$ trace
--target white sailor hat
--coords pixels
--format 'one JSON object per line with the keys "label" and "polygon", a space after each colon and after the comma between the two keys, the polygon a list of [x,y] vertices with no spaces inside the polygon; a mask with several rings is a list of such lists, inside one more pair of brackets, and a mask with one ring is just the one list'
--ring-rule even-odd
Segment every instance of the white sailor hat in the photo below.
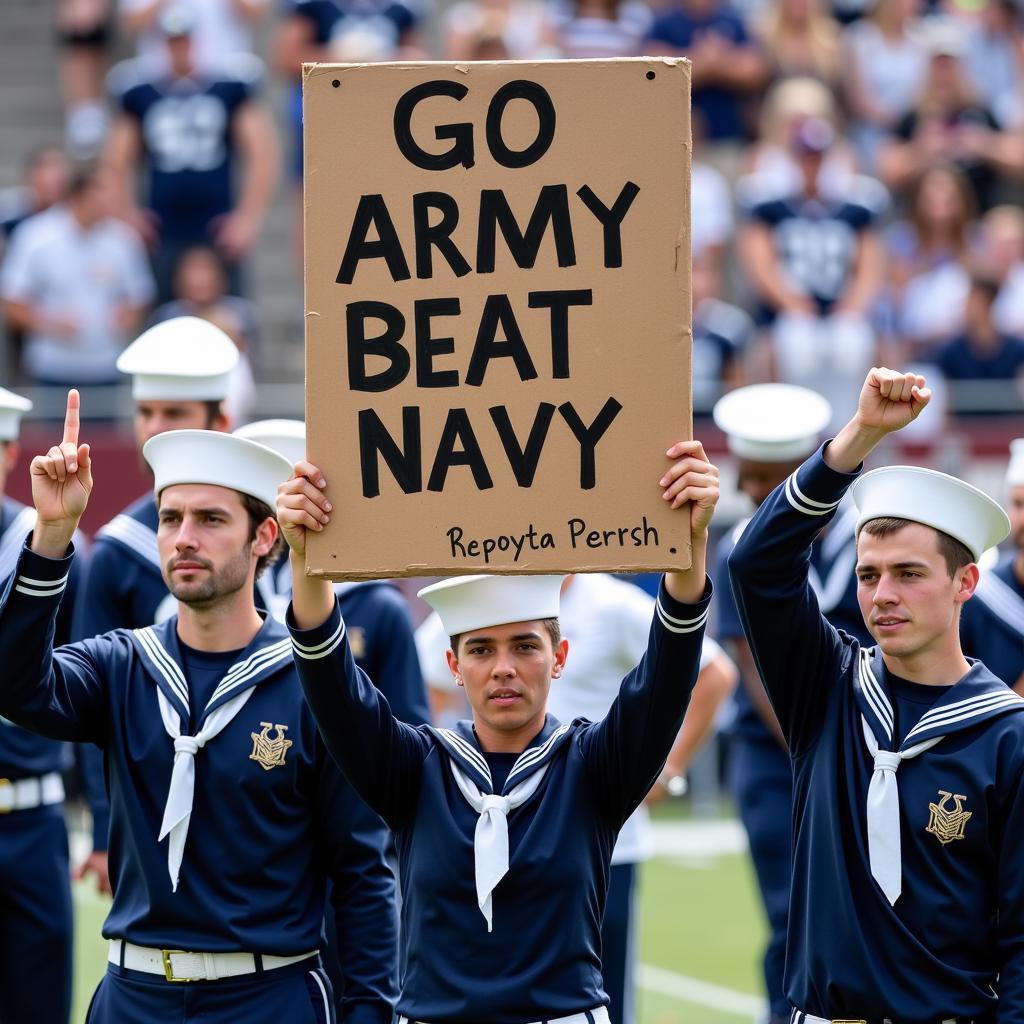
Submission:
{"label": "white sailor hat", "polygon": [[1006,473],[1006,487],[1010,488],[1024,485],[1024,437],[1012,440],[1009,447],[1010,457]]}
{"label": "white sailor hat", "polygon": [[210,322],[196,317],[186,316],[163,321],[145,331],[121,353],[116,364],[118,370],[132,376],[132,395],[135,400],[182,401],[221,401],[228,395],[230,375],[240,358],[237,347],[226,334]]}
{"label": "white sailor hat", "polygon": [[258,499],[274,509],[276,504],[278,486],[292,475],[292,467],[283,455],[259,443],[229,434],[205,430],[176,430],[162,433],[149,439],[143,447],[143,454],[154,473],[154,491],[157,496],[167,487],[178,484],[207,484],[229,488]]}
{"label": "white sailor hat", "polygon": [[910,466],[889,466],[869,472],[854,482],[851,491],[853,500],[858,510],[857,533],[867,521],[883,517],[897,517],[926,525],[951,536],[965,545],[976,562],[987,548],[998,544],[1008,536],[1010,526],[1009,519],[999,504],[979,489],[954,477],[936,471]]}
{"label": "white sailor hat", "polygon": [[302,420],[284,419],[269,419],[250,423],[232,431],[235,436],[258,442],[276,451],[288,459],[292,466],[299,461],[305,459],[305,425]]}
{"label": "white sailor hat", "polygon": [[0,442],[5,442],[17,440],[20,428],[20,422],[22,415],[33,408],[33,403],[19,395],[4,388],[0,388]]}
{"label": "white sailor hat", "polygon": [[736,456],[762,462],[786,462],[807,456],[816,449],[820,435],[831,419],[832,410],[828,401],[819,393],[794,385],[769,383],[748,386],[726,393],[715,405],[713,411],[714,422],[726,435],[729,450]]}
{"label": "white sailor hat", "polygon": [[448,636],[460,634],[483,627],[558,617],[562,576],[510,576],[473,575],[444,579],[417,592],[438,614]]}

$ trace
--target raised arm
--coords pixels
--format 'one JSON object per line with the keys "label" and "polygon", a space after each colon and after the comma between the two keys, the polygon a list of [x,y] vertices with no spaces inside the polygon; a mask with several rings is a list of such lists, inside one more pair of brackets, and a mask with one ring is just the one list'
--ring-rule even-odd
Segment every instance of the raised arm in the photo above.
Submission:
{"label": "raised arm", "polygon": [[677,442],[666,454],[674,462],[659,482],[663,499],[690,519],[692,546],[691,566],[687,571],[666,573],[657,601],[646,653],[638,666],[627,675],[605,719],[584,733],[582,741],[595,791],[611,817],[621,823],[638,806],[656,780],[678,734],[699,671],[702,643],[712,589],[706,573],[707,532],[719,494],[718,471],[708,460],[699,441]]}
{"label": "raised arm", "polygon": [[914,419],[931,398],[922,377],[874,367],[863,385],[857,412],[836,438],[809,459],[768,497],[744,530],[728,562],[738,610],[760,674],[792,754],[798,754],[815,740],[829,693],[825,681],[837,677],[836,667],[849,653],[835,629],[823,617],[807,576],[811,546],[819,531],[829,522],[864,460],[883,437]]}
{"label": "raised arm", "polygon": [[318,468],[300,460],[291,479],[280,486],[277,512],[283,535],[289,545],[293,579],[292,601],[286,620],[292,634],[296,665],[303,690],[329,751],[359,794],[391,827],[399,830],[412,812],[419,789],[422,764],[432,742],[419,731],[395,719],[386,700],[354,662],[331,582],[305,574],[305,548],[307,531],[320,531],[330,520],[332,505],[324,493],[327,483]]}

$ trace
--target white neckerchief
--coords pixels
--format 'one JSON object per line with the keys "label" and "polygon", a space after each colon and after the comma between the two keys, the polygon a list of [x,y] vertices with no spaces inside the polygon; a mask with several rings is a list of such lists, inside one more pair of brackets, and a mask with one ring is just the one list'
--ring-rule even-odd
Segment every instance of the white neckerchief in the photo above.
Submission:
{"label": "white neckerchief", "polygon": [[180,717],[159,688],[157,694],[163,724],[174,745],[175,755],[171,779],[158,841],[170,836],[168,851],[168,868],[173,892],[177,889],[185,842],[187,837],[194,798],[195,768],[195,754],[227,726],[254,692],[255,687],[249,687],[214,711],[194,736],[182,735]]}
{"label": "white neckerchief", "polygon": [[460,790],[467,801],[480,816],[477,822],[474,837],[475,880],[479,907],[487,923],[488,932],[493,931],[492,916],[492,893],[509,869],[509,842],[507,816],[510,811],[524,803],[534,794],[547,771],[547,765],[532,773],[505,795],[486,794],[457,767],[453,760],[449,759],[452,774]]}
{"label": "white neckerchief", "polygon": [[866,720],[862,714],[861,719],[865,741],[874,763],[874,770],[870,781],[867,798],[867,835],[871,872],[892,906],[900,898],[902,886],[902,867],[900,821],[900,808],[896,772],[901,762],[915,757],[936,744],[945,737],[936,736],[896,752],[881,750],[879,744]]}

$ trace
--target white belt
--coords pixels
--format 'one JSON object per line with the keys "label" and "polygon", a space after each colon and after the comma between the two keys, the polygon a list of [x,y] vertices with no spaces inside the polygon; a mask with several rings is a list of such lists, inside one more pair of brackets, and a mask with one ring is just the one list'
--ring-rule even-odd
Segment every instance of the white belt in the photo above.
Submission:
{"label": "white belt", "polygon": [[[862,1019],[837,1019],[831,1020],[823,1018],[794,1009],[791,1016],[791,1024],[868,1024]],[[971,1020],[960,1020],[956,1018],[949,1018],[940,1022],[940,1024],[972,1024]],[[893,1024],[889,1019],[885,1018],[882,1024]]]}
{"label": "white belt", "polygon": [[[591,1010],[560,1017],[545,1018],[543,1021],[535,1022],[535,1024],[611,1024],[607,1008],[602,1005]],[[425,1024],[420,1021],[411,1021],[407,1017],[399,1015],[397,1024]]]}
{"label": "white belt", "polygon": [[[217,953],[191,952],[144,947],[113,938],[108,945],[108,963],[121,967],[123,950],[123,966],[127,969],[163,976],[170,982],[209,981],[258,973],[257,955],[245,952]],[[317,956],[318,950],[287,957],[263,955],[259,957],[263,971],[275,970]]]}
{"label": "white belt", "polygon": [[63,802],[65,794],[62,778],[59,773],[54,772],[40,777],[27,778],[14,781],[0,777],[0,814],[6,814],[13,811],[32,809],[47,805],[57,804]]}

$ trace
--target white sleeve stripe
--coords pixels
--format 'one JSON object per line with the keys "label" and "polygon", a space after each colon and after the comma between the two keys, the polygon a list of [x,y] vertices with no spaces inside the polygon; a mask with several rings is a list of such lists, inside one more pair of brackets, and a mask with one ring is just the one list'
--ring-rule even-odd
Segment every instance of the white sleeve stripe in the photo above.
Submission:
{"label": "white sleeve stripe", "polygon": [[838,503],[825,508],[815,509],[804,505],[796,498],[792,489],[793,485],[793,477],[790,477],[786,483],[784,491],[786,498],[794,509],[803,514],[811,516],[822,516],[830,514],[837,507]]}
{"label": "white sleeve stripe", "polygon": [[657,601],[658,606],[664,619],[677,625],[684,626],[696,624],[706,618],[708,613],[707,609],[691,619],[683,619],[675,617],[667,612],[661,602],[659,597]]}
{"label": "white sleeve stripe", "polygon": [[832,509],[838,506],[842,500],[842,498],[832,502],[821,502],[807,497],[801,490],[797,481],[797,473],[793,473],[789,478],[792,484],[793,492],[799,501],[810,507],[828,509]]}
{"label": "white sleeve stripe", "polygon": [[33,597],[50,597],[57,596],[65,590],[65,585],[61,584],[55,588],[45,589],[36,589],[22,586],[19,582],[14,589],[19,593]]}
{"label": "white sleeve stripe", "polygon": [[50,587],[64,584],[68,581],[70,573],[69,573],[60,578],[51,580],[42,580],[31,578],[24,576],[19,576],[17,582],[30,586],[44,587]]}
{"label": "white sleeve stripe", "polygon": [[663,611],[659,602],[656,606],[658,617],[664,627],[668,630],[675,633],[680,634],[695,632],[705,625],[709,613],[706,611],[689,625],[683,626],[677,625],[668,619]]}
{"label": "white sleeve stripe", "polygon": [[315,654],[329,647],[333,650],[337,645],[338,640],[344,636],[345,630],[344,619],[339,619],[339,623],[335,630],[326,640],[314,645],[305,645],[301,643],[292,636],[292,642],[293,646],[299,653],[306,654]]}

